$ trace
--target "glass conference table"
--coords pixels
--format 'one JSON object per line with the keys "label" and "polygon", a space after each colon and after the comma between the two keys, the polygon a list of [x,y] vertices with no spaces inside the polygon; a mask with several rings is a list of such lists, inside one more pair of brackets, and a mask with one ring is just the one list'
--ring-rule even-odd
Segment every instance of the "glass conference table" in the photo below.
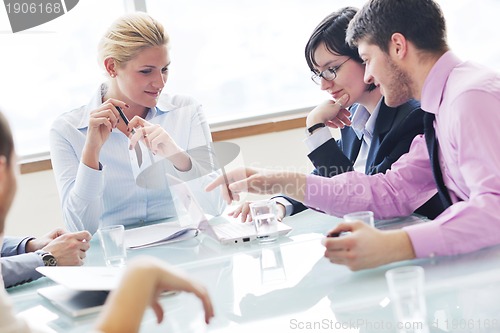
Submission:
{"label": "glass conference table", "polygon": [[[216,316],[208,326],[204,324],[201,303],[191,294],[184,293],[163,297],[161,301],[166,313],[164,322],[158,326],[152,310],[147,311],[142,323],[141,332],[371,332],[397,332],[398,323],[393,314],[384,275],[388,269],[408,264],[424,266],[426,279],[425,292],[429,332],[500,332],[500,247],[494,247],[466,255],[405,261],[355,273],[343,266],[332,264],[323,257],[324,249],[320,242],[324,234],[338,223],[340,219],[311,211],[306,211],[284,221],[294,228],[289,236],[281,238],[271,246],[253,243],[234,246],[220,245],[204,234],[186,241],[144,249],[128,251],[129,258],[139,255],[151,255],[183,268],[193,277],[204,283],[211,294]],[[54,332],[90,332],[96,318],[95,314],[76,319],[66,316],[37,294],[37,289],[53,285],[49,279],[43,278],[29,284],[9,289],[9,293],[14,302],[16,311],[33,323]],[[96,236],[84,265],[104,266],[104,259]],[[388,224],[389,229],[408,222]],[[419,328],[420,323],[414,323],[414,328]]]}

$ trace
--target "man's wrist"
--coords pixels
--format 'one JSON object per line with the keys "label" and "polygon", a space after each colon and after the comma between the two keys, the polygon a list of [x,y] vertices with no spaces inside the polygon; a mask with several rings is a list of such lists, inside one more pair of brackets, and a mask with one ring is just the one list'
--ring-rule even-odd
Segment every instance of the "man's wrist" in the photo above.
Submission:
{"label": "man's wrist", "polygon": [[38,250],[36,243],[36,238],[32,237],[31,238],[27,238],[27,239],[25,242],[25,247],[24,245],[25,253],[35,252],[37,250]]}
{"label": "man's wrist", "polygon": [[283,218],[291,215],[293,210],[292,204],[290,202],[285,196],[276,196],[271,198],[277,205],[281,205],[277,207],[279,208],[280,206],[283,207]]}
{"label": "man's wrist", "polygon": [[389,238],[386,244],[391,244],[393,248],[392,255],[393,256],[389,262],[399,261],[406,260],[410,260],[416,258],[416,257],[411,240],[407,232],[401,229],[397,230],[391,230],[386,232],[386,234]]}

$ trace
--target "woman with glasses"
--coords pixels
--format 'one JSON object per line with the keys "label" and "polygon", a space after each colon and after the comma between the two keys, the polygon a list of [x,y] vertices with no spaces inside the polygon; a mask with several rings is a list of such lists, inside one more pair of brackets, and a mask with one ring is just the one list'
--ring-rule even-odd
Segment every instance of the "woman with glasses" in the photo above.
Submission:
{"label": "woman with glasses", "polygon": [[[364,65],[356,49],[350,48],[345,41],[345,32],[349,23],[358,10],[351,7],[345,7],[327,16],[315,29],[305,47],[305,55],[307,63],[312,72],[312,80],[323,90],[329,94],[329,99],[312,110],[306,118],[306,136],[305,143],[309,151],[308,157],[315,167],[314,174],[330,177],[349,171],[362,172],[368,174],[385,173],[398,158],[409,151],[410,144],[416,135],[423,134],[423,113],[418,102],[411,100],[395,109],[385,105],[381,90],[377,85],[364,83]],[[301,212],[308,207],[288,197],[279,196],[274,198],[280,208],[281,218]],[[440,214],[443,209],[439,199],[435,196],[415,212],[432,218]],[[250,220],[248,203],[244,203],[231,214],[237,218],[240,214],[243,221]],[[341,139],[337,141],[333,138],[328,127],[341,128]]]}
{"label": "woman with glasses", "polygon": [[[117,19],[102,38],[99,44],[99,60],[108,79],[106,83],[101,84],[87,105],[61,115],[53,124],[50,135],[50,142],[52,163],[61,200],[64,220],[67,228],[73,231],[86,230],[93,233],[102,225],[119,224],[130,225],[177,216],[165,176],[167,172],[181,179],[188,181],[206,213],[219,215],[225,207],[219,193],[207,194],[202,189],[213,177],[210,155],[199,153],[204,150],[210,152],[211,134],[201,104],[187,96],[165,94],[164,89],[168,76],[171,61],[169,53],[169,38],[161,24],[145,13],[133,13]],[[192,157],[195,150],[197,158]]]}

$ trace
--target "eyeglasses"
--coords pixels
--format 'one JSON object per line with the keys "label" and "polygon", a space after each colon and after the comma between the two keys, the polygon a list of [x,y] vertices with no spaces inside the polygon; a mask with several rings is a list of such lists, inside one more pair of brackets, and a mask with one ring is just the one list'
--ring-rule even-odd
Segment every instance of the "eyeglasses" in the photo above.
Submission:
{"label": "eyeglasses", "polygon": [[327,81],[332,81],[336,79],[338,70],[339,70],[341,66],[351,59],[352,58],[349,58],[343,62],[339,65],[334,67],[329,68],[319,73],[313,72],[313,74],[311,77],[312,81],[318,85],[322,84],[321,83],[321,79],[323,78]]}

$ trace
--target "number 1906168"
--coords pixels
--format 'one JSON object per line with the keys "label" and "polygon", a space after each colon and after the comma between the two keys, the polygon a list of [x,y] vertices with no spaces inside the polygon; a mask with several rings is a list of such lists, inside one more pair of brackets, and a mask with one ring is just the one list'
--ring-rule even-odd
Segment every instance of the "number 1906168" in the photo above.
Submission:
{"label": "number 1906168", "polygon": [[60,2],[56,2],[52,3],[48,2],[44,3],[39,3],[17,2],[12,3],[6,3],[6,7],[8,14],[14,13],[15,14],[40,14],[45,13],[49,14],[54,13],[59,14],[63,9]]}

